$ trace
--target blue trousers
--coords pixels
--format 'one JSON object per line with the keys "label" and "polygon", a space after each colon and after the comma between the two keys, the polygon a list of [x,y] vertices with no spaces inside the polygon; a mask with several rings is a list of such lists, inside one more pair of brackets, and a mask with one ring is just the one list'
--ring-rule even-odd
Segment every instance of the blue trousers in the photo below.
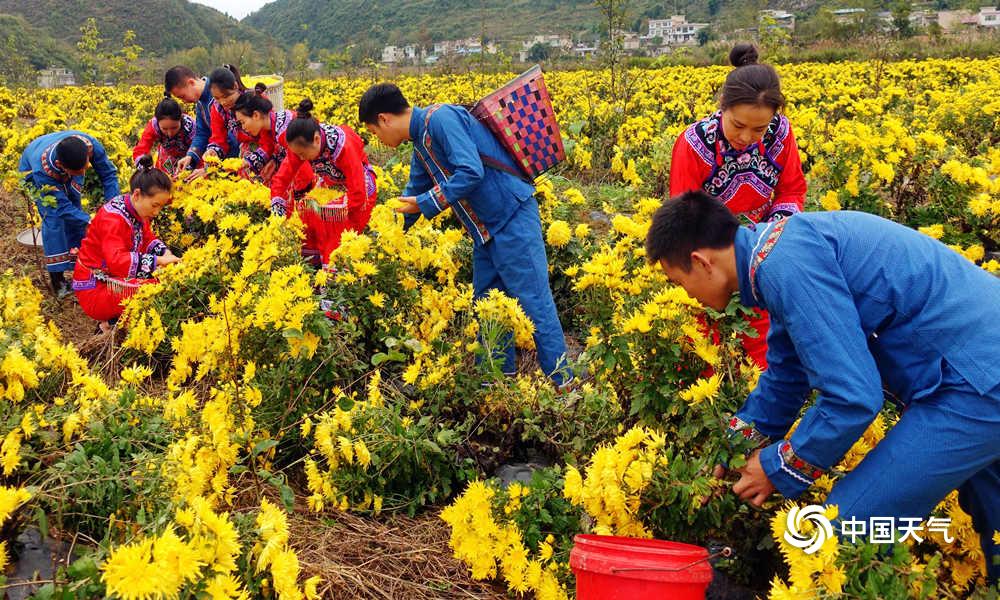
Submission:
{"label": "blue trousers", "polygon": [[[474,298],[479,299],[495,288],[518,300],[527,317],[534,323],[534,338],[540,368],[559,386],[573,376],[566,367],[566,349],[565,338],[551,291],[548,268],[537,201],[533,198],[523,202],[507,224],[494,234],[488,243],[473,250],[473,280]],[[508,341],[502,351],[504,355],[504,372],[510,374],[517,371],[514,345]]]}
{"label": "blue trousers", "polygon": [[72,271],[75,266],[75,256],[70,253],[70,249],[78,249],[85,235],[90,219],[89,215],[82,209],[78,197],[75,201],[65,197],[59,199],[56,206],[50,206],[39,201],[35,202],[42,220],[41,231],[46,269],[50,272],[61,272]]}
{"label": "blue trousers", "polygon": [[[943,384],[929,396],[911,402],[905,409],[898,422],[856,468],[835,485],[826,503],[839,505],[839,520],[852,518],[866,522],[872,517],[914,518],[926,519],[935,506],[950,492],[957,489],[961,506],[972,518],[974,527],[980,535],[990,580],[995,584],[1000,573],[1000,547],[992,541],[993,532],[1000,530],[1000,387],[985,395],[979,394],[945,363]],[[939,540],[941,534],[930,534]],[[927,538],[926,530],[919,535]]]}

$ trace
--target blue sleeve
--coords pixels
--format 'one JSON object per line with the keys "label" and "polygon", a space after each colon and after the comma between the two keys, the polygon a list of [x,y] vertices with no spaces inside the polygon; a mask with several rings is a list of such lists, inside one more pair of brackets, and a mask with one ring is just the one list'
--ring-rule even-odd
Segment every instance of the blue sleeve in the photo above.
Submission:
{"label": "blue sleeve", "polygon": [[807,375],[798,357],[794,345],[780,319],[772,318],[767,339],[767,359],[768,367],[760,376],[757,386],[748,396],[743,406],[736,415],[737,421],[729,423],[733,433],[739,432],[750,438],[744,428],[751,426],[758,439],[776,440],[783,438],[794,421],[811,390]]}
{"label": "blue sleeve", "polygon": [[[789,441],[781,440],[764,448],[760,456],[763,468],[772,483],[785,497],[795,498],[808,489],[815,479],[840,460],[871,423],[883,406],[881,379],[861,325],[861,319],[833,249],[826,243],[816,239],[806,248],[795,246],[796,254],[809,256],[809,263],[773,255],[759,268],[757,280],[772,318],[782,324],[794,346],[803,373],[818,394],[815,404],[805,413]],[[791,372],[781,378],[795,382],[798,376]],[[797,394],[801,391],[801,383],[795,383],[791,389]]]}
{"label": "blue sleeve", "polygon": [[484,168],[479,154],[478,147],[460,118],[450,107],[444,107],[432,114],[428,124],[432,140],[442,149],[444,162],[453,166],[453,171],[446,182],[434,186],[417,196],[417,201],[423,215],[428,218],[432,218],[460,199],[467,198],[480,184],[484,175]]}
{"label": "blue sleeve", "polygon": [[[432,186],[432,181],[417,153],[418,149],[414,147],[412,153],[410,163],[409,178],[402,195],[407,197],[412,196],[417,196],[429,190]],[[419,218],[421,214],[406,214],[404,217],[404,230],[408,230]]]}
{"label": "blue sleeve", "polygon": [[187,155],[192,157],[192,166],[200,160],[202,154],[205,150],[211,133],[211,127],[207,117],[207,109],[200,100],[195,106],[196,120],[193,140],[189,149]]}
{"label": "blue sleeve", "polygon": [[98,140],[91,138],[94,145],[93,154],[91,161],[93,167],[98,175],[103,187],[105,201],[120,195],[120,192],[117,169],[108,157],[103,145]]}

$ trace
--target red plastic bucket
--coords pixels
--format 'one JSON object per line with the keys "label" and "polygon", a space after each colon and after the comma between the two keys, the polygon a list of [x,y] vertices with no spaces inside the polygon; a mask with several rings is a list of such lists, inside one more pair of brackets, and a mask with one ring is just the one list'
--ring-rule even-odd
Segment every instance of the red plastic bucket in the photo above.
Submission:
{"label": "red plastic bucket", "polygon": [[712,568],[708,562],[709,552],[701,547],[668,541],[608,536],[576,535],[570,557],[570,565],[576,577],[577,600],[704,600],[706,590],[712,579]]}

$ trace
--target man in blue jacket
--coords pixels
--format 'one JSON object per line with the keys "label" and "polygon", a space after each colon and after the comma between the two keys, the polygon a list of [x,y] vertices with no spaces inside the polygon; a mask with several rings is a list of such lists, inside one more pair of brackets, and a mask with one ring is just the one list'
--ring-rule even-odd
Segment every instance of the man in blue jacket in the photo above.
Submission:
{"label": "man in blue jacket", "polygon": [[[776,490],[789,499],[797,497],[841,459],[884,406],[883,386],[904,410],[898,422],[856,468],[835,484],[826,503],[838,505],[840,518],[868,522],[871,517],[923,520],[950,491],[958,489],[962,506],[970,514],[981,537],[991,579],[996,582],[1000,557],[992,536],[1000,527],[1000,371],[995,354],[1000,346],[1000,281],[933,239],[901,225],[869,214],[845,211],[800,214],[777,222],[742,228],[724,205],[702,192],[690,192],[666,201],[654,216],[646,241],[647,259],[660,264],[667,276],[704,304],[721,311],[735,292],[743,305],[765,308],[771,316],[766,369],[740,411],[730,421],[730,432],[758,442],[733,491],[758,506]],[[784,439],[812,390],[819,394],[790,437]]]}
{"label": "man in blue jacket", "polygon": [[[534,186],[506,171],[517,172],[513,161],[487,128],[462,107],[444,104],[423,108],[411,107],[397,86],[383,82],[369,88],[359,102],[359,116],[371,133],[387,146],[396,147],[407,140],[414,143],[409,182],[400,200],[406,205],[396,210],[404,213],[407,228],[422,215],[430,220],[449,207],[473,239],[473,285],[475,298],[481,298],[494,288],[517,299],[535,327],[534,339],[541,368],[560,387],[572,377],[566,368],[566,344],[548,280],[548,267]],[[504,373],[516,373],[515,349],[509,344],[505,351]],[[484,167],[484,156],[486,161],[500,161],[506,169]]]}
{"label": "man in blue jacket", "polygon": [[49,273],[54,292],[59,299],[73,293],[63,274],[75,267],[76,254],[91,219],[81,206],[81,194],[87,167],[93,166],[102,184],[104,199],[108,200],[120,195],[117,170],[108,158],[102,144],[90,135],[77,131],[63,131],[44,135],[32,141],[22,153],[18,168],[27,184],[37,190],[36,204],[42,220],[41,231],[46,268]]}
{"label": "man in blue jacket", "polygon": [[[213,99],[206,77],[197,77],[194,71],[185,66],[174,66],[165,73],[164,82],[165,93],[171,94],[187,103],[195,105],[195,132],[187,155],[178,162],[178,171],[197,168],[201,164],[202,156],[207,147],[211,132],[210,109]],[[230,153],[225,158],[238,156],[239,146],[234,132],[229,132],[229,143]]]}

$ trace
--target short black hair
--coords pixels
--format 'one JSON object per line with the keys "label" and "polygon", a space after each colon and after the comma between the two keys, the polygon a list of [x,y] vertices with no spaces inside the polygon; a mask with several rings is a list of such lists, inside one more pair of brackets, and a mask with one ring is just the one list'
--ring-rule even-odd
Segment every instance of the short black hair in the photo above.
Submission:
{"label": "short black hair", "polygon": [[722,202],[702,190],[686,192],[665,201],[654,214],[645,242],[646,258],[651,263],[658,263],[662,260],[687,272],[691,267],[691,253],[701,248],[722,249],[733,244],[739,225],[738,219]]}
{"label": "short black hair", "polygon": [[90,157],[90,148],[81,138],[74,136],[63,138],[57,145],[56,150],[57,157],[63,168],[73,170],[77,170],[85,167]]}
{"label": "short black hair", "polygon": [[196,79],[197,76],[193,70],[186,66],[178,65],[167,70],[164,76],[164,89],[167,94],[171,93],[173,89],[179,86],[187,79]]}
{"label": "short black hair", "polygon": [[410,105],[401,91],[395,84],[384,82],[370,86],[362,96],[359,102],[359,118],[362,123],[369,124],[377,124],[379,113],[402,114]]}

